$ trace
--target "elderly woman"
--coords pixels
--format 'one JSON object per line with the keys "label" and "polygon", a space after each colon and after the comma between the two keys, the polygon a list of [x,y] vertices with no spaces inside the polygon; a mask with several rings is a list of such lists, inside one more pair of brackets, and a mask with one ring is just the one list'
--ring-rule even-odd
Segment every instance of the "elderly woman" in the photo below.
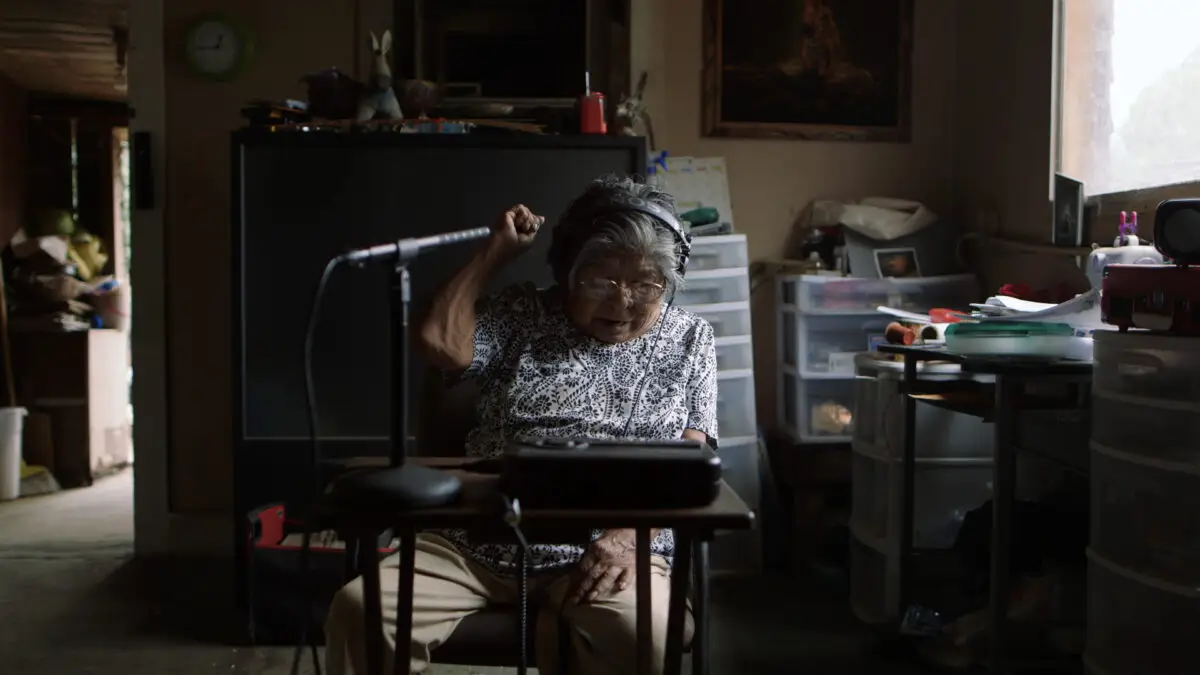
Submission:
{"label": "elderly woman", "polygon": [[[716,443],[716,365],[713,331],[709,323],[671,304],[672,295],[681,285],[686,259],[672,196],[628,179],[600,179],[566,210],[555,230],[549,257],[556,284],[547,290],[519,284],[486,298],[482,294],[496,270],[512,262],[532,244],[544,219],[517,205],[498,218],[488,242],[440,293],[419,334],[430,361],[442,369],[475,380],[481,390],[479,426],[468,435],[466,454],[483,458],[501,454],[510,438],[520,435],[560,437],[694,439]],[[636,673],[635,536],[632,530],[595,531],[590,546],[534,545],[529,552],[530,592],[542,600],[543,611],[537,622],[537,661],[542,675],[556,674],[559,619],[571,628],[568,668],[573,675],[615,675]],[[419,673],[464,617],[489,605],[516,603],[515,547],[473,543],[465,531],[444,531],[417,537],[411,669]],[[341,590],[332,604],[326,628],[328,673],[365,673],[362,583],[359,579]],[[653,634],[658,667],[662,668],[673,535],[666,529],[652,534]],[[395,556],[381,563],[385,641],[393,647],[399,562]]]}

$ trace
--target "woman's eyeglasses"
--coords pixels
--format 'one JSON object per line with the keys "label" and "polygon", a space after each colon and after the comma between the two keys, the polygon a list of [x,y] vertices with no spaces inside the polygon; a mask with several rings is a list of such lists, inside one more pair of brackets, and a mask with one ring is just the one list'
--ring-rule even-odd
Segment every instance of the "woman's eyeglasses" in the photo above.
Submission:
{"label": "woman's eyeglasses", "polygon": [[637,303],[642,304],[650,303],[659,300],[664,294],[666,289],[663,285],[651,282],[639,282],[628,284],[605,278],[595,278],[578,282],[579,291],[587,297],[598,300],[608,300],[618,297],[622,290],[627,290],[632,300]]}

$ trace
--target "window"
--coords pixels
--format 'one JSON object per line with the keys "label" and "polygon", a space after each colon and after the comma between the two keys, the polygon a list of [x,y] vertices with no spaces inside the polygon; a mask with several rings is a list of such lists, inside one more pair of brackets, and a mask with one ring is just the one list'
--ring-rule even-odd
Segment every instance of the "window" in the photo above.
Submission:
{"label": "window", "polygon": [[1120,193],[1200,181],[1200,30],[1200,3],[1195,0],[1065,0],[1062,49],[1061,172],[1083,180],[1088,195]]}

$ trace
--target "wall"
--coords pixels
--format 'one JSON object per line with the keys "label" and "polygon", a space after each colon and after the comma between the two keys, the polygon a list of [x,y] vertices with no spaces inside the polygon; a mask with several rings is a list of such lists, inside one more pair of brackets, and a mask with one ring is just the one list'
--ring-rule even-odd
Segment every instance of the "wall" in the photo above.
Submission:
{"label": "wall", "polygon": [[[701,17],[703,0],[636,0],[634,4],[632,70],[649,72],[647,98],[659,145],[680,156],[724,156],[729,170],[731,198],[738,229],[747,234],[751,259],[777,256],[799,212],[813,199],[857,199],[869,196],[886,196],[920,200],[937,212],[949,215],[952,199],[956,3],[952,0],[918,0],[915,4],[914,30],[912,143],[901,144],[845,143],[701,138],[700,130]],[[775,333],[772,288],[762,287],[754,294],[754,319],[757,396],[760,423],[770,426],[775,418]]]}
{"label": "wall", "polygon": [[5,247],[18,229],[23,225],[24,209],[26,150],[26,139],[28,127],[26,91],[0,75],[0,248]]}
{"label": "wall", "polygon": [[[954,146],[954,209],[968,230],[1034,243],[1051,243],[1051,193],[1054,151],[1056,80],[1054,76],[1056,3],[1046,0],[1012,0],[1004,3],[972,3],[970,11],[959,11],[954,29],[957,39]],[[974,247],[972,254],[987,291],[994,292],[1001,284],[1021,281],[1035,288],[1052,286],[1060,281],[1086,283],[1071,257],[1006,253],[1001,247]]]}

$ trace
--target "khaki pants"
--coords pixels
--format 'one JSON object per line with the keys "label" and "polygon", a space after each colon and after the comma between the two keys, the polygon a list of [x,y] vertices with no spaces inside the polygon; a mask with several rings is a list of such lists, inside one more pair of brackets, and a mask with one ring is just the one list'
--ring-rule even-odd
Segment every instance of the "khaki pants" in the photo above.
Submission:
{"label": "khaki pants", "polygon": [[[411,671],[420,673],[430,664],[430,652],[445,642],[463,618],[492,604],[514,605],[518,602],[516,578],[498,576],[464,555],[448,541],[435,535],[419,534],[416,539],[411,657]],[[631,675],[636,673],[636,584],[625,591],[618,591],[592,602],[565,606],[563,616],[571,627],[569,675]],[[347,585],[334,597],[325,626],[327,675],[367,675],[363,588],[361,577]],[[570,583],[569,574],[529,574],[529,592],[547,608],[537,619],[536,630],[537,659],[541,675],[557,675],[559,610]],[[670,591],[670,567],[664,559],[656,555],[652,560],[652,625],[656,673],[662,672]],[[382,608],[387,674],[393,671],[399,578],[399,556],[394,554],[381,563]],[[685,628],[685,644],[690,642],[693,626],[689,612]]]}

